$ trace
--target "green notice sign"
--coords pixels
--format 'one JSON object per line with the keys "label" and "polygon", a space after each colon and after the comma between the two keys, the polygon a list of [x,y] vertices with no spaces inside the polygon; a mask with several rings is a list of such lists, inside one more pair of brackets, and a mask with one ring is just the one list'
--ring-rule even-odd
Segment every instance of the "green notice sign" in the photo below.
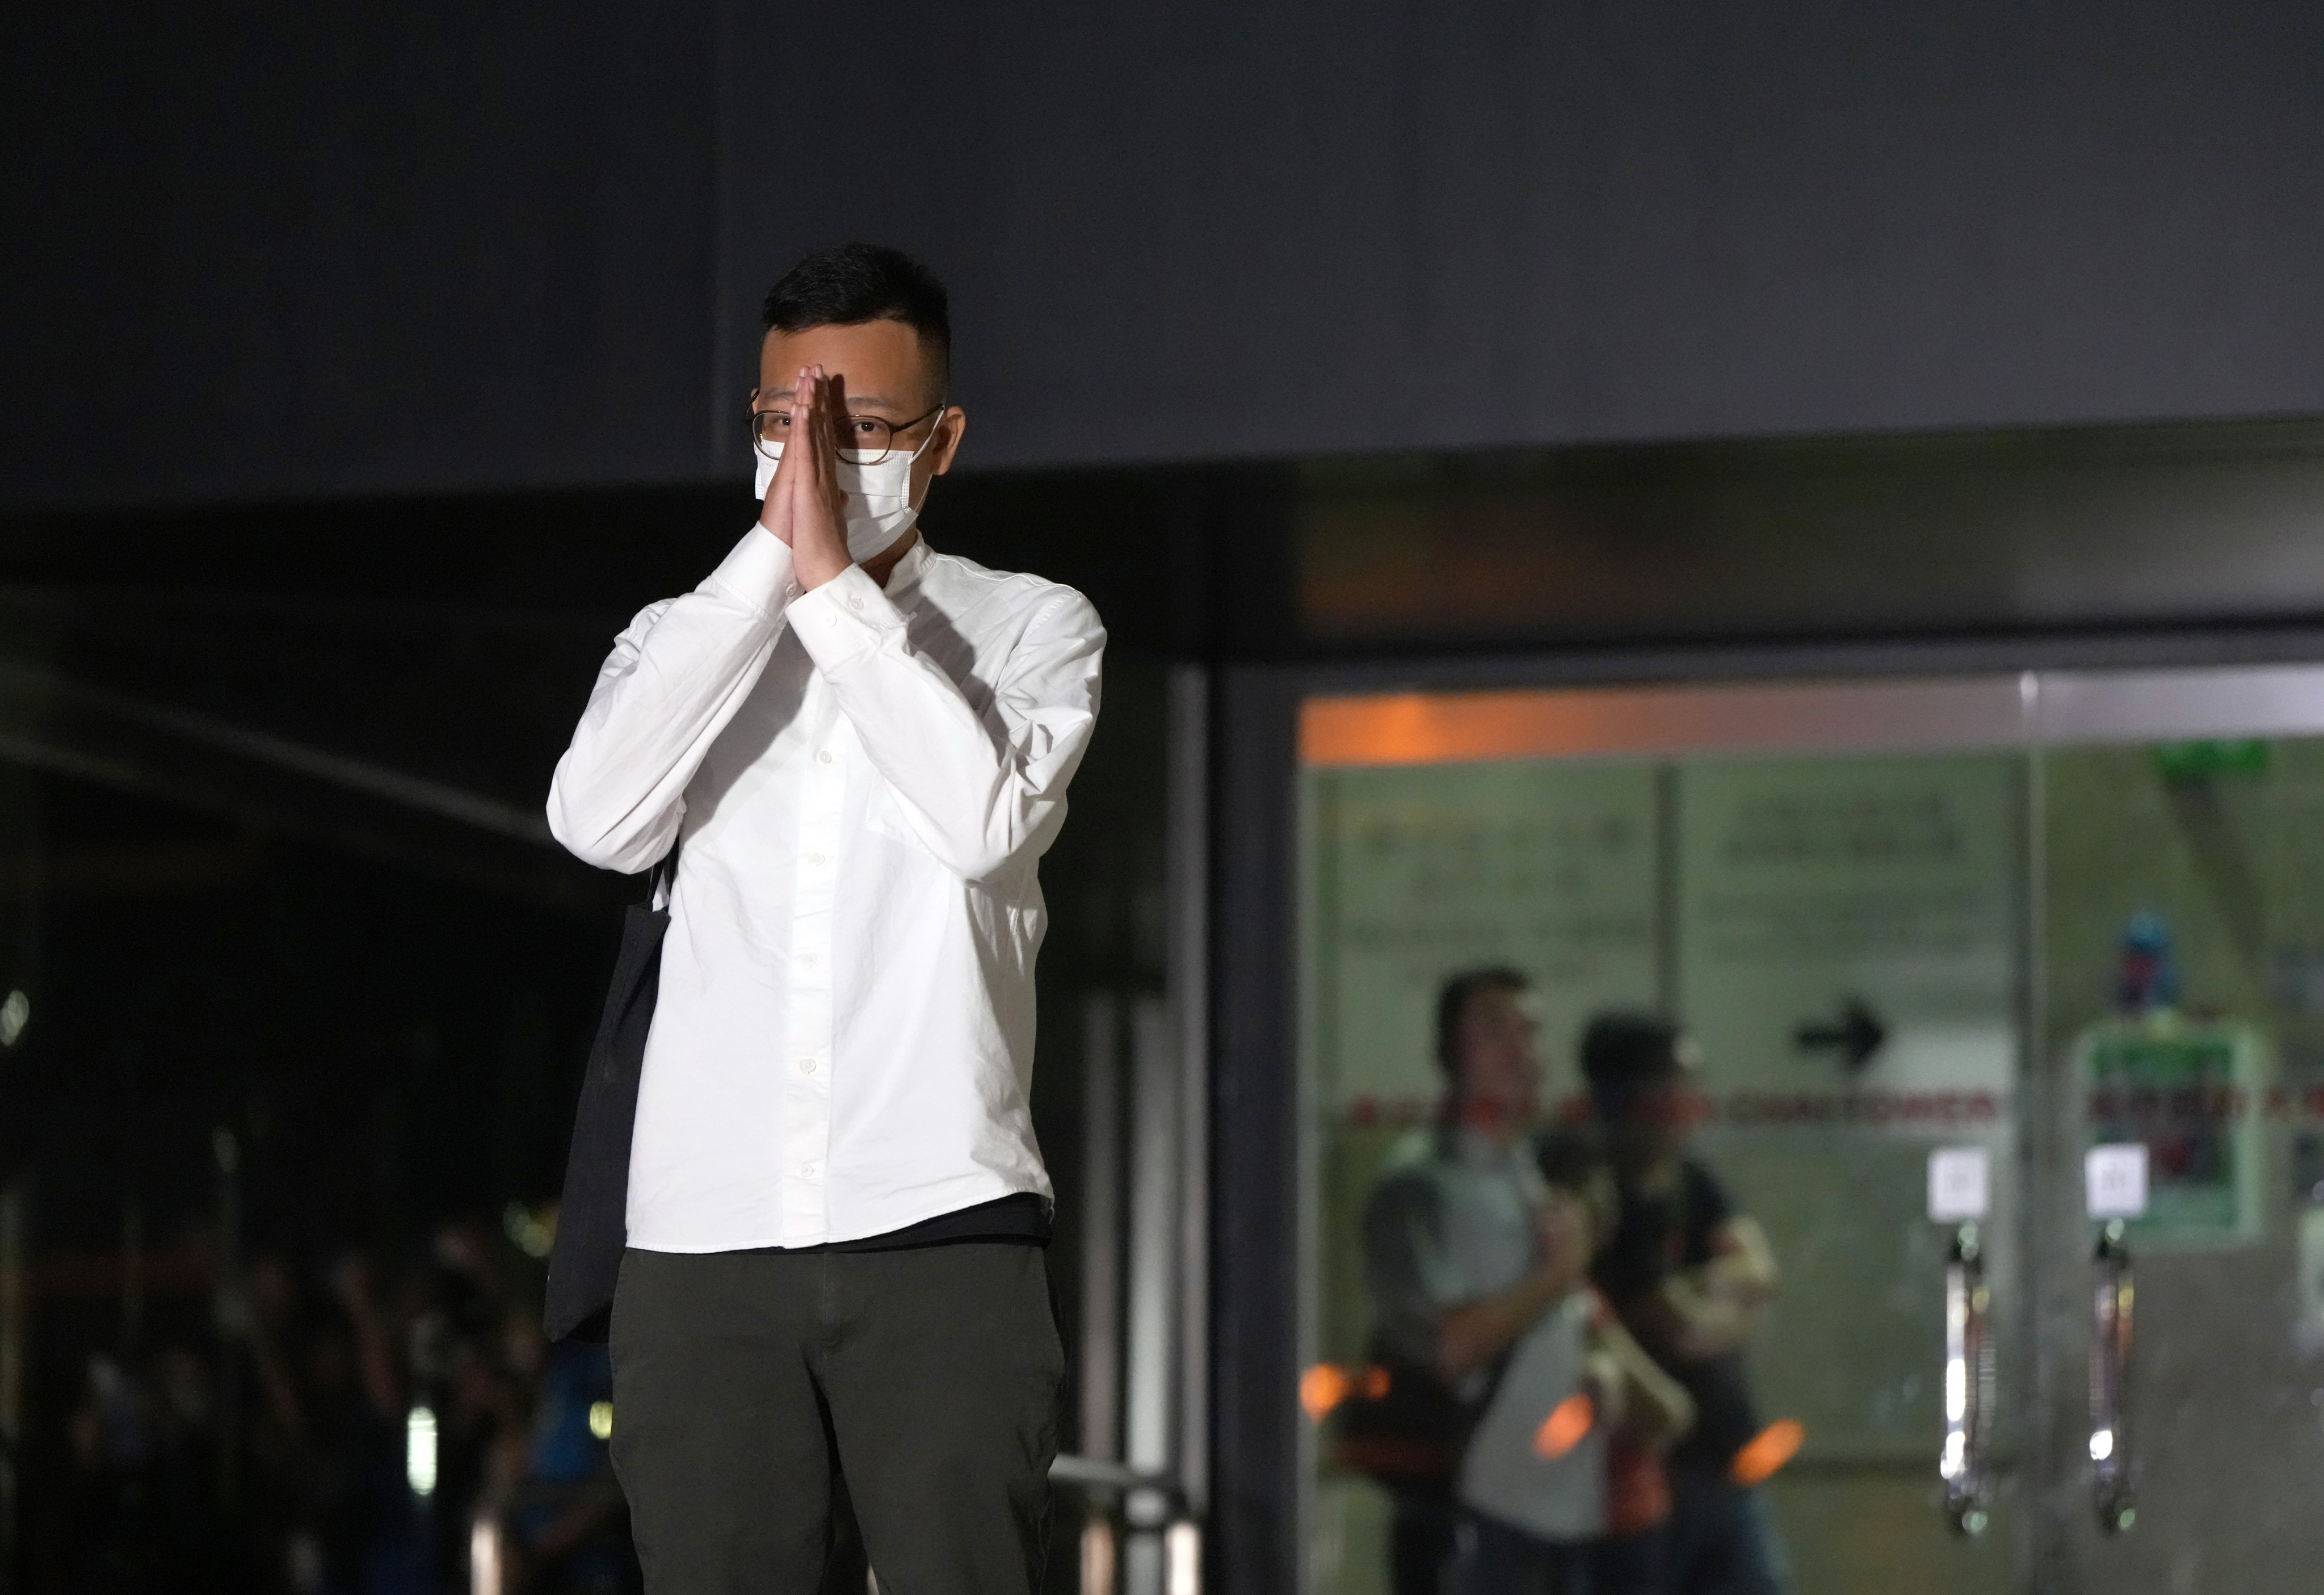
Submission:
{"label": "green notice sign", "polygon": [[2158,745],[2153,751],[2157,769],[2166,779],[2181,780],[2226,775],[2256,775],[2265,773],[2271,762],[2271,743],[2259,738],[2240,740],[2174,742]]}
{"label": "green notice sign", "polygon": [[2260,1188],[2259,1100],[2265,1074],[2264,1045],[2254,1028],[2231,1023],[2183,1024],[2166,1017],[2146,1021],[2109,1021],[2087,1031],[2077,1042],[2078,1074],[2083,1086],[2089,1145],[2144,1143],[2149,1154],[2149,1206],[2138,1227],[2145,1235],[2183,1241],[2234,1242],[2251,1239],[2258,1226]]}

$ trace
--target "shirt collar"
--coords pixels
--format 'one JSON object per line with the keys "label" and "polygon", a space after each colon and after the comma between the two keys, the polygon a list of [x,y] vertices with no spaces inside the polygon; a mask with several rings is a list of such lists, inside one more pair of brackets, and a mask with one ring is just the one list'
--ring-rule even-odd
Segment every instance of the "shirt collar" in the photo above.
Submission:
{"label": "shirt collar", "polygon": [[899,561],[889,576],[883,590],[890,600],[900,607],[915,593],[932,554],[924,531]]}
{"label": "shirt collar", "polygon": [[1496,1168],[1515,1163],[1526,1146],[1522,1138],[1501,1145],[1462,1124],[1448,1127],[1445,1139],[1446,1151],[1452,1161],[1469,1167]]}

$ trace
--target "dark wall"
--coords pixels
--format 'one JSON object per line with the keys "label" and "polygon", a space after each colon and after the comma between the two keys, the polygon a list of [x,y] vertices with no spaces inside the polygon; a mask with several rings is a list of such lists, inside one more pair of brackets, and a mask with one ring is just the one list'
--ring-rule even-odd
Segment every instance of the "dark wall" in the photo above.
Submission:
{"label": "dark wall", "polygon": [[641,482],[700,475],[708,432],[705,381],[712,341],[710,23],[701,5],[366,0],[319,7],[268,2],[178,7],[99,3],[14,10],[0,71],[0,145],[8,151],[0,273],[11,305],[0,320],[1,486],[8,502],[139,502]]}
{"label": "dark wall", "polygon": [[1814,0],[1774,9],[1692,0],[1111,8],[890,7],[870,27],[860,10],[733,4],[464,7],[367,1],[330,9],[79,7],[16,24],[0,96],[10,161],[0,501],[17,506],[705,480],[738,473],[757,298],[774,270],[807,246],[871,234],[926,254],[956,285],[973,463],[987,466],[2324,411],[2324,7],[2287,0],[2190,6],[2163,0]]}
{"label": "dark wall", "polygon": [[[2190,6],[2163,0],[1812,0],[1774,7],[1679,0],[1439,5],[1369,4],[957,11],[914,48],[871,52],[844,78],[782,48],[783,11],[740,11],[726,62],[723,182],[728,324],[739,328],[765,265],[850,231],[899,237],[944,262],[965,310],[964,383],[989,415],[973,446],[984,459],[1291,454],[1415,446],[1972,426],[2324,409],[2324,7],[2290,3]],[[890,88],[908,110],[880,121],[881,180],[785,161],[793,106],[823,126]]]}

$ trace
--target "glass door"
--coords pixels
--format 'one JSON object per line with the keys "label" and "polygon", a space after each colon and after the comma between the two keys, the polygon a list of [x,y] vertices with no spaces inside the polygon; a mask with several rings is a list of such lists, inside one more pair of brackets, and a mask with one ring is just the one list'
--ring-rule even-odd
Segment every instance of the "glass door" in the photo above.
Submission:
{"label": "glass door", "polygon": [[[1955,1532],[1937,1471],[1945,1412],[1947,1256],[1958,1226],[1929,1217],[1930,1155],[1943,1148],[1978,1155],[1987,1176],[1979,1260],[1993,1299],[2020,1301],[2016,1201],[2024,1003],[2027,761],[2018,736],[2021,694],[2006,682],[1901,689],[1849,687],[1372,700],[1312,705],[1304,732],[1305,1009],[1313,1198],[1308,1216],[1309,1589],[1348,1595],[1413,1589],[1408,1540],[1432,1484],[1385,1470],[1360,1441],[1380,1425],[1363,1392],[1383,1376],[1379,1194],[1443,1145],[1447,1089],[1434,1028],[1443,983],[1469,970],[1516,971],[1536,1022],[1543,1123],[1572,1127],[1592,1117],[1577,1056],[1583,1031],[1602,1015],[1673,1015],[1699,1047],[1697,1114],[1683,1157],[1771,1241],[1782,1278],[1745,1351],[1749,1424],[1684,1465],[1751,1489],[1798,1590],[1969,1592],[2011,1590],[2025,1511],[2018,1436],[2005,1424],[1979,1435],[1981,1535]],[[1992,1314],[1998,1411],[2022,1408],[2029,1388],[2018,1323]],[[1437,1243],[1457,1252],[1461,1218],[1439,1214]]]}
{"label": "glass door", "polygon": [[[2139,1595],[2232,1590],[2270,1595],[2317,1589],[2324,1560],[2324,681],[2307,671],[2256,671],[2207,677],[2045,682],[2040,845],[2045,1047],[2070,1090],[2060,1094],[2066,1137],[2101,1161],[2144,1163],[2144,1190],[2120,1196],[2120,1240],[2132,1284],[2126,1336],[2084,1327],[2107,1295],[2091,1282],[2061,1335],[2061,1387],[2080,1392],[2119,1384],[2123,1409],[2112,1423],[2076,1403],[2080,1500],[2063,1510],[2082,1588]],[[2098,1249],[2106,1225],[2084,1211],[2074,1237],[2086,1258]],[[2114,1508],[2089,1487],[2111,1473],[2126,1498]]]}
{"label": "glass door", "polygon": [[1512,970],[1525,984],[1546,1132],[1591,1121],[1579,1041],[1594,1016],[1666,1015],[1700,1049],[1685,1157],[1767,1236],[1781,1274],[1744,1352],[1753,1432],[1720,1465],[1770,1520],[1791,1588],[1810,1595],[1889,1591],[2305,1591],[2324,1557],[2324,671],[2297,668],[1776,687],[1426,695],[1310,700],[1301,721],[1302,1410],[1307,1589],[1341,1595],[1413,1590],[1411,1545],[1434,1484],[1383,1467],[1378,1440],[1389,1372],[1381,1333],[1397,1274],[1380,1266],[1379,1193],[1443,1152],[1446,1085],[1434,1025],[1443,983],[1465,971]]}

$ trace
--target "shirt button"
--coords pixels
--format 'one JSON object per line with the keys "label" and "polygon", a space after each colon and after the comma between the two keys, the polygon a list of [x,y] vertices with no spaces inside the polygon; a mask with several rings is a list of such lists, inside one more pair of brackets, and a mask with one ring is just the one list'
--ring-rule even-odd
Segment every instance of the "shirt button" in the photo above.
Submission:
{"label": "shirt button", "polygon": [[862,606],[861,598],[853,595],[849,595],[845,601],[849,609],[860,612]]}
{"label": "shirt button", "polygon": [[812,1178],[817,1175],[819,1166],[814,1163],[807,1163],[799,1166],[799,1173],[802,1177]]}
{"label": "shirt button", "polygon": [[810,966],[816,964],[819,961],[819,954],[812,951],[801,953],[800,957],[801,963]]}
{"label": "shirt button", "polygon": [[816,754],[817,761],[822,764],[828,765],[834,761],[834,756],[830,751],[823,750]]}
{"label": "shirt button", "polygon": [[812,866],[820,867],[825,863],[827,856],[821,852],[809,853],[807,861]]}
{"label": "shirt button", "polygon": [[798,1066],[801,1073],[811,1075],[816,1073],[817,1066],[816,1060],[812,1057],[805,1057],[798,1060]]}
{"label": "shirt button", "polygon": [[797,583],[792,583],[786,585],[784,596],[788,599],[797,599],[800,595],[800,589]]}

